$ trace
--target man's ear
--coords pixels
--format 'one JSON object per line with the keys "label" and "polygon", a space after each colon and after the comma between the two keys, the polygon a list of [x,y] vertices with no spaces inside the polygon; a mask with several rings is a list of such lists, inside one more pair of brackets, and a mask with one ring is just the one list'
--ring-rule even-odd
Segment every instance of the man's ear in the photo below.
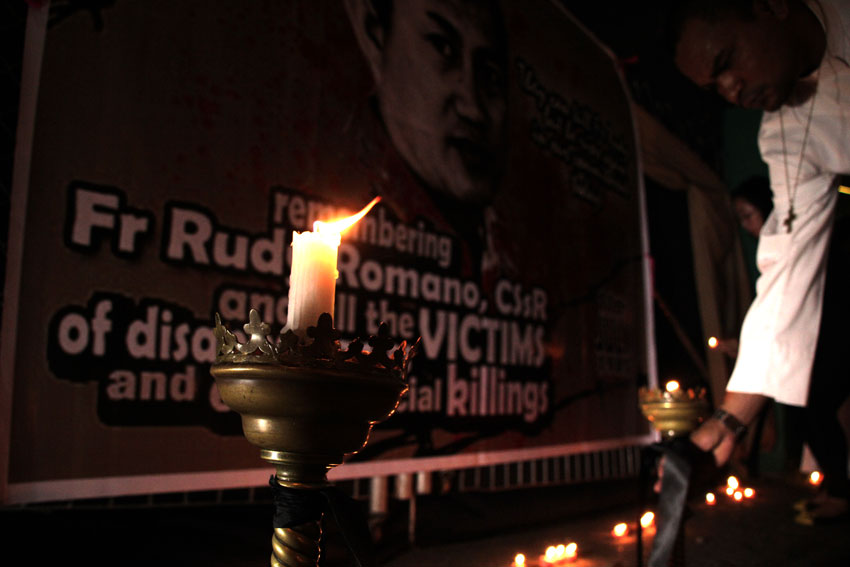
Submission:
{"label": "man's ear", "polygon": [[781,20],[787,18],[789,11],[788,0],[754,0],[753,5],[753,10],[754,14],[757,18],[767,16]]}
{"label": "man's ear", "polygon": [[346,9],[356,38],[360,48],[366,58],[376,84],[380,83],[381,77],[381,67],[386,38],[386,32],[381,24],[373,4],[372,0],[345,0]]}

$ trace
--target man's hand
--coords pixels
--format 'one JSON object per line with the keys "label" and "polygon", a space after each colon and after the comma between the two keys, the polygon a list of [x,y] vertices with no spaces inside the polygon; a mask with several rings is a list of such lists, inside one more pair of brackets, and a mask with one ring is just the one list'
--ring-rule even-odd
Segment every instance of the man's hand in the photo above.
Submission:
{"label": "man's hand", "polygon": [[[697,429],[691,433],[690,438],[695,445],[704,451],[712,451],[716,462],[718,466],[725,465],[730,459],[737,442],[734,432],[728,428],[716,418],[709,418]],[[746,425],[752,422],[755,417],[769,399],[762,395],[727,391],[720,407],[742,424]]]}
{"label": "man's hand", "polygon": [[692,432],[690,436],[691,441],[698,447],[704,451],[712,451],[717,465],[720,466],[725,465],[729,460],[737,443],[734,434],[730,431],[718,420],[714,418],[710,418],[704,422],[701,426]]}

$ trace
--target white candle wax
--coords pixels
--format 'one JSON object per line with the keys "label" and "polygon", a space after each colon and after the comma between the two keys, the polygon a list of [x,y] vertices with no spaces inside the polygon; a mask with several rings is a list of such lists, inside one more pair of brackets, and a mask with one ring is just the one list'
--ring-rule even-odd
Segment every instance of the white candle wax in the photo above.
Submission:
{"label": "white candle wax", "polygon": [[320,315],[324,313],[334,314],[335,287],[338,274],[337,267],[338,248],[341,240],[339,232],[294,232],[292,244],[292,264],[290,278],[289,300],[286,327],[300,336],[305,338],[307,328],[316,324]]}
{"label": "white candle wax", "polygon": [[376,197],[356,215],[330,222],[315,221],[313,232],[293,232],[292,253],[287,321],[285,329],[293,331],[303,339],[306,335],[308,327],[316,325],[321,314],[328,313],[334,317],[335,286],[338,275],[337,266],[338,247],[341,241],[341,233],[358,221],[379,201],[381,197]]}

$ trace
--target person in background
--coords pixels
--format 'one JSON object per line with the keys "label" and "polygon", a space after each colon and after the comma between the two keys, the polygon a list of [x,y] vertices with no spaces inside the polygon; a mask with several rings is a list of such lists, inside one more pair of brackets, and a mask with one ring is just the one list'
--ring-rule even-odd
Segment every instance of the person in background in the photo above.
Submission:
{"label": "person in background", "polygon": [[[759,275],[756,295],[743,324],[736,363],[723,400],[715,414],[692,433],[691,440],[703,450],[712,451],[718,464],[727,462],[738,440],[769,399],[796,406],[810,406],[823,399],[822,388],[832,391],[830,397],[847,396],[847,360],[821,354],[820,342],[837,340],[833,337],[819,339],[828,253],[837,199],[838,176],[850,173],[850,27],[850,3],[833,0],[683,0],[672,4],[671,39],[676,67],[697,86],[713,90],[733,104],[765,111],[759,134],[760,153],[768,165],[775,206],[761,230],[757,255]],[[847,515],[847,457],[844,453],[844,474],[833,478],[827,503],[813,502],[805,508],[812,522]],[[841,376],[833,387],[815,383],[812,377],[827,376],[826,368]]]}
{"label": "person in background", "polygon": [[733,206],[741,227],[748,233],[757,239],[764,224],[773,209],[773,197],[768,178],[761,176],[753,176],[744,181],[733,190],[731,196]]}

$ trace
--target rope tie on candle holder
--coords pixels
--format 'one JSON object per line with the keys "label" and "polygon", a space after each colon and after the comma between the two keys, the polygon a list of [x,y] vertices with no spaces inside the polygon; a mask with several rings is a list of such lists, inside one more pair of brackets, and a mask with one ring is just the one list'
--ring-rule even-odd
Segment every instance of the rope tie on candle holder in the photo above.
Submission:
{"label": "rope tie on candle holder", "polygon": [[344,542],[352,556],[357,567],[371,567],[374,563],[370,531],[357,502],[333,486],[317,490],[288,488],[279,484],[273,474],[269,482],[272,492],[275,509],[272,526],[277,529],[290,529],[309,523],[320,522],[324,514],[328,514],[337,526]]}
{"label": "rope tie on candle holder", "polygon": [[293,489],[281,486],[272,475],[269,482],[272,489],[272,494],[275,507],[273,521],[273,528],[290,528],[311,522],[320,521],[324,512],[325,502],[317,490]]}

